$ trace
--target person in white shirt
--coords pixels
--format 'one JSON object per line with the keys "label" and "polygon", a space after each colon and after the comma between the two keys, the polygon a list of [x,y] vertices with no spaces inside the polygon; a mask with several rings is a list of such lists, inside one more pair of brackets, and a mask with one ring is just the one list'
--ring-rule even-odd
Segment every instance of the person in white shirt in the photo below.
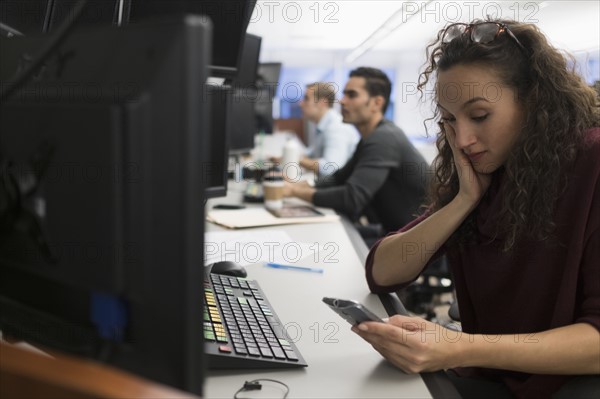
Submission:
{"label": "person in white shirt", "polygon": [[353,154],[360,137],[358,132],[353,125],[342,122],[342,117],[333,107],[335,100],[335,86],[331,83],[316,82],[306,86],[304,97],[300,104],[304,118],[316,124],[316,137],[315,141],[308,151],[307,156],[300,160],[301,166],[321,175],[330,175],[343,167]]}

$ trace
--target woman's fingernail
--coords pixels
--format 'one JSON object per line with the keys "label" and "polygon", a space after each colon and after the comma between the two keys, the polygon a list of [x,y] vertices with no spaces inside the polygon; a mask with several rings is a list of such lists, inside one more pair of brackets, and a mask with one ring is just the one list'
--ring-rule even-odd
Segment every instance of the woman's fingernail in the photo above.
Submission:
{"label": "woman's fingernail", "polygon": [[368,327],[363,323],[360,323],[357,328],[362,331],[368,331]]}

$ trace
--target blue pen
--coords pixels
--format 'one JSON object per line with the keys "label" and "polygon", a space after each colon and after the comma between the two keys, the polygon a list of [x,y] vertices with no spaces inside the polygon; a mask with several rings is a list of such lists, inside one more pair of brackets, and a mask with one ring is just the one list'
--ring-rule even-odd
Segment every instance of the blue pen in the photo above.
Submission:
{"label": "blue pen", "polygon": [[286,265],[274,263],[266,263],[266,266],[273,268],[281,269],[294,270],[304,271],[318,273],[323,273],[324,269],[320,268],[316,268],[304,267],[300,266]]}

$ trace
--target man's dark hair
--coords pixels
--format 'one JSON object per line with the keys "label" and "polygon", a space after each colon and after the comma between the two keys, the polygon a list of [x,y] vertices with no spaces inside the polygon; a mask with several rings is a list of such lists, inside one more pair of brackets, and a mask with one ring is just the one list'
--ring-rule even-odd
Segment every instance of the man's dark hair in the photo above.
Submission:
{"label": "man's dark hair", "polygon": [[382,71],[378,69],[369,67],[360,67],[350,72],[350,78],[355,77],[361,77],[365,79],[365,87],[370,96],[381,96],[384,98],[385,102],[382,108],[382,112],[384,115],[389,103],[391,91],[391,82],[387,75]]}

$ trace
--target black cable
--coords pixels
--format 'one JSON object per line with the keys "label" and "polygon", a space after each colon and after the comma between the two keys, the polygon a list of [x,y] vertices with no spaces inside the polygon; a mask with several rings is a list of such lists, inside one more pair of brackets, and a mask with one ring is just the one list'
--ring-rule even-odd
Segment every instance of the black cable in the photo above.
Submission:
{"label": "black cable", "polygon": [[52,40],[40,53],[33,61],[12,79],[2,86],[0,94],[0,102],[4,102],[18,89],[27,82],[27,81],[31,76],[66,38],[81,15],[88,1],[89,0],[79,0],[73,8],[73,16],[70,20],[66,19],[57,30],[55,36]]}
{"label": "black cable", "polygon": [[261,381],[266,381],[271,382],[282,385],[285,389],[282,399],[287,398],[290,390],[288,385],[280,381],[272,379],[266,378],[260,378],[262,379],[257,379],[245,382],[243,386],[234,394],[233,399],[240,399],[237,394],[254,390],[261,390],[262,388]]}
{"label": "black cable", "polygon": [[12,27],[0,22],[0,36],[3,37],[7,38],[11,38],[15,36],[21,36],[24,34],[23,33]]}

